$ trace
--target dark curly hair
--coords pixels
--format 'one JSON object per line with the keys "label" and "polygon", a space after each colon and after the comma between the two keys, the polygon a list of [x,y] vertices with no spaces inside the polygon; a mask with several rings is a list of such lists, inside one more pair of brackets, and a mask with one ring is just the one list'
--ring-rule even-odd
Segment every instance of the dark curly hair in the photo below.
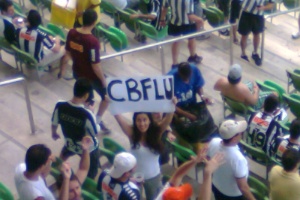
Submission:
{"label": "dark curly hair", "polygon": [[161,141],[160,136],[161,129],[153,120],[151,113],[145,112],[135,112],[133,116],[133,133],[132,140],[133,146],[132,146],[134,149],[139,148],[140,144],[138,143],[141,141],[142,135],[138,128],[137,129],[136,122],[137,116],[141,114],[145,114],[149,118],[150,122],[148,130],[146,132],[146,144],[150,149],[151,150],[156,153],[161,153],[163,149],[163,145]]}

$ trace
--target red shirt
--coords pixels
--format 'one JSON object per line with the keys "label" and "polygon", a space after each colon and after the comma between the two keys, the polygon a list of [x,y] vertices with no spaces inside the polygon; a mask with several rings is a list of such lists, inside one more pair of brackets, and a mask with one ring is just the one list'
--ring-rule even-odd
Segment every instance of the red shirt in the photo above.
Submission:
{"label": "red shirt", "polygon": [[90,80],[93,80],[98,79],[92,68],[92,64],[96,64],[100,62],[100,44],[97,38],[91,34],[84,34],[80,33],[75,29],[71,29],[68,34],[66,44],[66,50],[70,52],[72,57],[73,63],[73,72],[79,77],[84,77]]}

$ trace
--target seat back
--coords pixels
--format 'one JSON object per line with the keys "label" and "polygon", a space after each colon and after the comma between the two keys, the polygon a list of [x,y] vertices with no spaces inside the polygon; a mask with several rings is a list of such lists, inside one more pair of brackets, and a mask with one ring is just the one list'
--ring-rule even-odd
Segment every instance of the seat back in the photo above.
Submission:
{"label": "seat back", "polygon": [[39,25],[38,29],[48,34],[49,35],[53,36],[54,37],[58,34],[55,33],[51,30],[46,27],[45,27],[41,25]]}
{"label": "seat back", "polygon": [[99,199],[103,199],[100,197],[102,197],[102,193],[101,192],[97,190],[97,183],[92,179],[88,177],[87,177],[82,185],[82,189],[88,192],[97,197],[99,197]]}
{"label": "seat back", "polygon": [[100,156],[105,156],[110,163],[113,164],[114,159],[115,155],[116,154],[111,151],[105,148],[99,146],[98,148],[100,153]]}
{"label": "seat back", "polygon": [[62,30],[63,29],[54,24],[50,23],[47,24],[47,29],[50,30],[57,35],[60,36],[61,40],[61,41],[65,42],[66,40],[66,35],[64,31]]}
{"label": "seat back", "polygon": [[139,27],[140,32],[147,37],[155,40],[159,40],[161,38],[158,38],[158,32],[152,25],[141,20],[138,20],[137,23]]}
{"label": "seat back", "polygon": [[250,189],[253,194],[257,200],[268,200],[269,193],[268,188],[265,184],[260,181],[252,176],[249,176],[248,179],[248,183],[250,187]]}
{"label": "seat back", "polygon": [[11,46],[14,51],[17,58],[17,60],[21,61],[21,62],[26,64],[28,66],[37,66],[38,63],[36,59],[30,54],[26,52],[21,50],[17,47],[15,45],[11,45]]}
{"label": "seat back", "polygon": [[257,80],[256,81],[256,82],[260,89],[264,91],[274,91],[278,93],[279,101],[282,102],[283,102],[283,98],[282,95],[286,93],[285,89],[281,86],[280,85],[275,83],[275,82],[269,80],[265,80],[264,82]]}
{"label": "seat back", "polygon": [[263,165],[268,166],[270,160],[266,153],[262,150],[254,147],[246,143],[245,141],[241,140],[240,143],[240,145],[242,152],[254,161],[258,163]]}
{"label": "seat back", "polygon": [[113,33],[119,37],[120,40],[121,38],[122,44],[122,49],[124,49],[128,47],[128,39],[126,34],[121,30],[113,26],[111,26],[108,28],[108,32],[109,31]]}
{"label": "seat back", "polygon": [[113,16],[117,13],[117,9],[113,6],[114,5],[109,2],[110,1],[105,0],[102,0],[100,4],[101,9],[103,9],[104,13],[109,14],[107,15]]}
{"label": "seat back", "polygon": [[110,43],[112,47],[115,51],[121,51],[123,46],[121,39],[115,34],[109,31],[103,27],[100,24],[96,26],[97,31],[98,31],[104,35]]}
{"label": "seat back", "polygon": [[1,49],[10,54],[13,54],[14,52],[14,51],[11,46],[11,45],[4,37],[0,37],[0,49]]}
{"label": "seat back", "polygon": [[[249,106],[247,106],[240,102],[234,100],[228,97],[222,95],[224,103],[224,114],[227,108],[228,109],[234,114],[235,114],[246,117],[248,115],[246,114],[250,114],[254,112],[255,112],[254,109]],[[225,118],[225,113],[224,116]]]}
{"label": "seat back", "polygon": [[300,91],[300,74],[299,70],[293,70],[295,71],[287,70],[286,70],[288,78],[288,88],[287,86],[288,93],[292,93],[294,91],[289,91],[289,86],[292,85],[294,86],[292,87],[294,87],[296,91]]}
{"label": "seat back", "polygon": [[126,149],[123,147],[118,143],[112,139],[107,137],[104,137],[103,140],[103,146],[107,149],[111,151],[116,154],[122,152],[126,152]]}
{"label": "seat back", "polygon": [[82,190],[82,196],[84,200],[97,200],[101,199],[101,200],[104,198],[99,198],[95,196],[89,192],[85,190]]}
{"label": "seat back", "polygon": [[121,22],[124,22],[127,28],[131,31],[135,33],[137,29],[138,28],[136,23],[136,19],[131,19],[130,17],[130,13],[127,12],[123,10],[118,10],[118,16]]}
{"label": "seat back", "polygon": [[300,118],[300,96],[295,94],[291,94],[291,95],[284,94],[283,97],[285,101],[286,101],[289,106],[290,110],[295,116],[296,118]]}
{"label": "seat back", "polygon": [[14,198],[11,192],[4,184],[0,182],[0,200],[14,200]]}
{"label": "seat back", "polygon": [[184,162],[190,160],[191,156],[196,156],[196,154],[190,149],[184,147],[180,145],[175,142],[170,142],[168,139],[167,141],[171,144],[173,151],[174,155],[179,161]]}

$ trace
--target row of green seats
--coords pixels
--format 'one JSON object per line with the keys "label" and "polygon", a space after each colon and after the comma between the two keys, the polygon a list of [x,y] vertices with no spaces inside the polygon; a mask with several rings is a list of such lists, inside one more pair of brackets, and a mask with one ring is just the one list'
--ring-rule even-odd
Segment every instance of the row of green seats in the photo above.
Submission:
{"label": "row of green seats", "polygon": [[124,23],[127,28],[131,31],[136,34],[142,34],[151,39],[157,40],[157,41],[162,39],[167,36],[167,27],[166,27],[160,31],[157,31],[155,27],[154,27],[150,24],[143,21],[144,20],[136,19],[131,19],[129,15],[137,13],[136,12],[136,11],[129,9],[121,10],[117,9],[109,2],[105,0],[102,0],[100,7],[104,12],[105,13],[113,17],[115,21],[116,22],[120,23]]}

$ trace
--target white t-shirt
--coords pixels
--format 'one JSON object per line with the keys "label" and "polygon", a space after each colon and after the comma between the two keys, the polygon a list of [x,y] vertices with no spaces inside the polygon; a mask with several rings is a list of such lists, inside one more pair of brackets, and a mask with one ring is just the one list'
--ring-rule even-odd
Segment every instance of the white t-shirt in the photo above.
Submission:
{"label": "white t-shirt", "polygon": [[160,174],[159,155],[158,153],[155,153],[148,148],[143,146],[144,145],[139,145],[141,146],[135,149],[133,149],[132,147],[131,152],[135,157],[137,161],[136,173],[142,173],[144,176],[144,180],[145,180],[156,177],[156,176]]}
{"label": "white t-shirt", "polygon": [[163,195],[166,190],[171,187],[169,183],[170,182],[167,182],[156,198],[155,200],[163,200]]}
{"label": "white t-shirt", "polygon": [[127,0],[111,0],[110,3],[115,7],[118,9],[119,9],[123,10],[127,5]]}
{"label": "white t-shirt", "polygon": [[218,138],[214,138],[209,144],[208,155],[209,157],[213,157],[217,152],[223,152],[225,155],[225,163],[218,168],[213,174],[213,178],[212,181],[215,187],[222,193],[227,196],[235,197],[237,196],[241,196],[242,194],[237,185],[236,178],[240,178],[247,177],[249,172],[248,165],[247,161],[240,151],[237,145],[230,147],[224,146],[222,143],[222,139]]}
{"label": "white t-shirt", "polygon": [[46,200],[56,200],[51,192],[47,187],[44,181],[41,177],[36,181],[28,180],[24,175],[24,171],[26,170],[26,166],[25,163],[24,163],[17,165],[15,172],[15,183],[18,193],[20,200],[33,200],[37,198],[38,197],[42,197]]}

